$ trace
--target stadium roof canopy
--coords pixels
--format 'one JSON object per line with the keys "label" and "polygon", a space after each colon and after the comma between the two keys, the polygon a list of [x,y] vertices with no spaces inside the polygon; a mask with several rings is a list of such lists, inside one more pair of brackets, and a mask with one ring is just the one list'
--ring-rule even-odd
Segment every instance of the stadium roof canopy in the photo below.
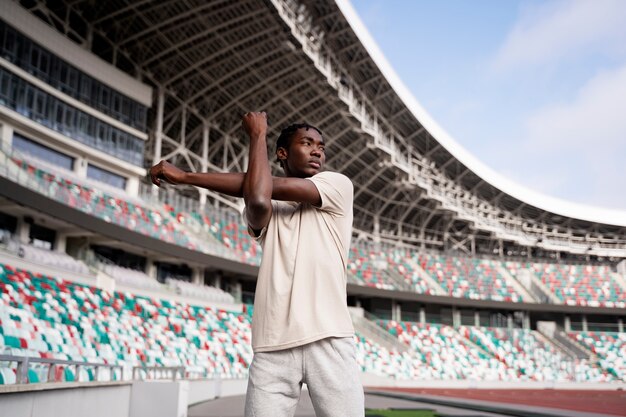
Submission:
{"label": "stadium roof canopy", "polygon": [[[355,184],[355,227],[362,235],[442,249],[523,254],[530,248],[586,256],[626,257],[626,213],[586,207],[543,196],[519,186],[498,175],[464,150],[427,114],[395,74],[346,0],[250,0],[244,1],[166,0],[73,0],[23,1],[19,3],[43,20],[96,55],[155,88],[146,165],[163,158],[192,170],[244,171],[247,159],[246,142],[240,128],[241,115],[252,109],[268,111],[272,137],[276,137],[279,129],[292,122],[306,121],[322,128],[328,147],[328,168],[347,174]],[[193,191],[202,201],[207,196]]]}

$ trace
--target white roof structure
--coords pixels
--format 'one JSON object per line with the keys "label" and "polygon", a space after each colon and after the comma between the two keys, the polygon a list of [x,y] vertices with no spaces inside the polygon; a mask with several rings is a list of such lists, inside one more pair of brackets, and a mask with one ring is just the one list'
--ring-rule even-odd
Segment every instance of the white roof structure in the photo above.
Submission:
{"label": "white roof structure", "polygon": [[524,202],[545,210],[568,217],[595,222],[626,226],[626,211],[613,210],[589,205],[579,204],[546,195],[520,185],[501,175],[487,166],[465,149],[440,126],[410,92],[389,63],[348,0],[336,0],[338,6],[359,39],[393,89],[422,124],[451,154],[475,173],[493,186]]}
{"label": "white roof structure", "polygon": [[[488,253],[524,254],[533,251],[557,252],[573,256],[626,257],[626,213],[577,205],[538,194],[501,177],[463,149],[428,114],[411,95],[380,52],[347,0],[244,0],[235,2],[216,0],[110,0],[96,3],[91,0],[48,1],[33,5],[31,12],[99,57],[154,88],[146,166],[162,157],[191,170],[244,171],[248,150],[240,128],[240,116],[248,110],[267,110],[271,126],[270,137],[276,137],[281,127],[304,120],[321,128],[328,144],[328,168],[346,173],[355,185],[355,229],[358,235],[438,249]],[[204,200],[205,194],[191,188],[186,194]],[[224,201],[221,197],[209,195],[210,199]]]}

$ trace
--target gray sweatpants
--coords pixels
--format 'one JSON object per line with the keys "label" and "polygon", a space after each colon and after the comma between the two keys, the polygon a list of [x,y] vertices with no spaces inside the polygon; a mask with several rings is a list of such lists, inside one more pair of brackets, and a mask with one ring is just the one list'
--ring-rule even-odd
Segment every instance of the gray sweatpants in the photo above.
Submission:
{"label": "gray sweatpants", "polygon": [[268,352],[255,353],[250,369],[245,408],[245,417],[292,417],[295,412],[301,392],[302,384],[306,382],[317,417],[364,417],[364,395],[360,377],[360,371],[356,361],[356,349],[353,337],[328,338],[290,349]]}

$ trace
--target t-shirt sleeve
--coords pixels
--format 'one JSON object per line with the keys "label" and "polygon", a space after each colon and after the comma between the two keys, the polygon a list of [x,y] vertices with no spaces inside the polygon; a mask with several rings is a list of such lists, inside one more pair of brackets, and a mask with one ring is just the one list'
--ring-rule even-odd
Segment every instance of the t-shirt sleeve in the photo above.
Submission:
{"label": "t-shirt sleeve", "polygon": [[354,190],[353,185],[349,178],[342,174],[334,172],[323,172],[306,179],[313,182],[317,188],[321,198],[321,204],[318,208],[336,215],[345,215],[348,211],[352,211]]}

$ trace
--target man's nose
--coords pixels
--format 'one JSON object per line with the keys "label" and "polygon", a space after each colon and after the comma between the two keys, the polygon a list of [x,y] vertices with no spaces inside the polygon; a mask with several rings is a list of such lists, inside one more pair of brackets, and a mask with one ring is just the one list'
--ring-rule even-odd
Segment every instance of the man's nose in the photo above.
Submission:
{"label": "man's nose", "polygon": [[315,148],[311,151],[311,155],[316,155],[314,156],[320,157],[321,155],[321,151],[319,149]]}

